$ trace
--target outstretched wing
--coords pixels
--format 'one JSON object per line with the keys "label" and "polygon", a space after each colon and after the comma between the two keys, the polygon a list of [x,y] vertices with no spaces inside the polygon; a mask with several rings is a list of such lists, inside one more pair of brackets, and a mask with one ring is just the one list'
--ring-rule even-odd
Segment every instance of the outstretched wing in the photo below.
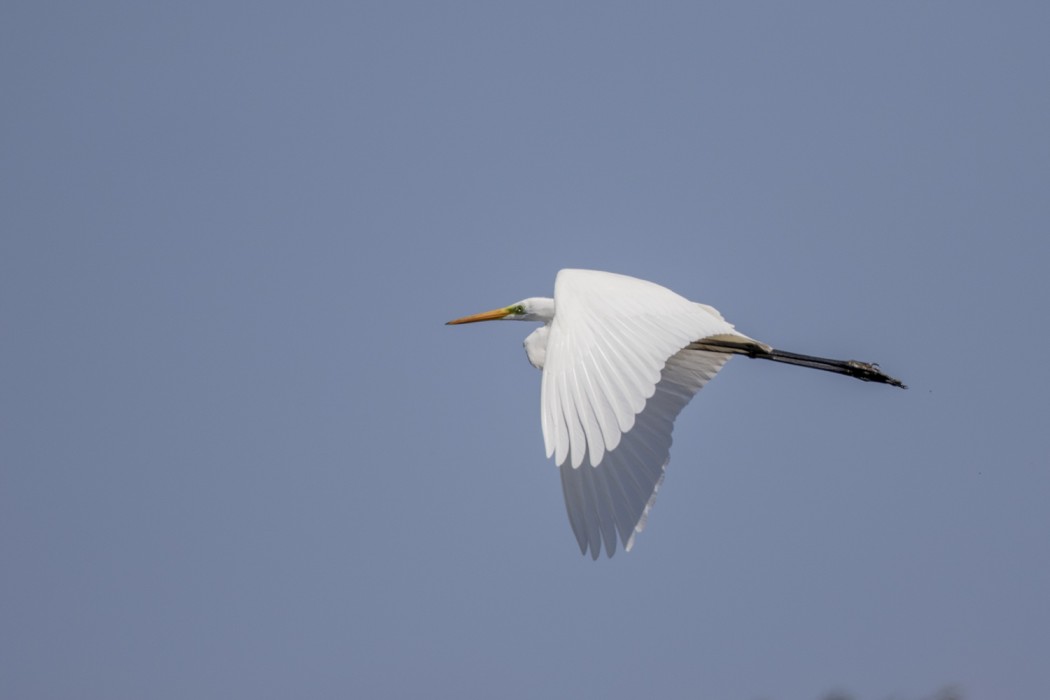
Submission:
{"label": "outstretched wing", "polygon": [[712,309],[690,301],[659,285],[618,274],[581,270],[561,270],[555,282],[555,314],[548,337],[541,392],[541,419],[546,451],[560,467],[569,458],[573,467],[582,465],[586,454],[592,467],[600,464],[606,452],[616,448],[623,434],[631,430],[649,398],[653,396],[667,360],[694,340],[717,335],[740,335]]}
{"label": "outstretched wing", "polygon": [[727,355],[684,349],[694,340],[721,335],[741,336],[715,310],[688,300],[656,284],[616,274],[581,270],[562,270],[555,282],[555,317],[550,327],[541,390],[542,425],[547,452],[560,468],[568,513],[582,550],[597,556],[603,541],[610,556],[615,549],[617,533],[627,549],[632,545],[634,533],[641,529],[668,460],[673,421],[685,404],[724,364]]}
{"label": "outstretched wing", "polygon": [[669,462],[673,424],[678,414],[701,387],[719,371],[731,355],[685,349],[672,356],[665,366],[653,395],[646,403],[644,410],[636,416],[633,427],[622,435],[618,445],[605,453],[597,467],[586,464],[574,469],[567,461],[559,467],[568,516],[582,553],[589,551],[593,559],[598,559],[603,543],[608,556],[614,555],[618,536],[625,550],[630,552],[636,534],[642,531]]}

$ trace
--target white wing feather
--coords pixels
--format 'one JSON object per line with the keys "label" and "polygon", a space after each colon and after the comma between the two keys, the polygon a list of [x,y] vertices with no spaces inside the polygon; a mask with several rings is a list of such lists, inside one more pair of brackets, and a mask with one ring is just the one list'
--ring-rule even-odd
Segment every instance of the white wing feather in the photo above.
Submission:
{"label": "white wing feather", "polygon": [[674,419],[695,393],[720,370],[730,355],[684,349],[690,342],[715,335],[741,335],[712,308],[690,301],[659,285],[618,274],[581,270],[561,270],[555,282],[555,314],[547,339],[541,391],[542,428],[548,457],[553,455],[560,470],[567,511],[581,550],[597,558],[604,544],[609,557],[615,552],[617,537],[628,551],[644,525],[668,463]]}
{"label": "white wing feather", "polygon": [[618,537],[627,552],[632,548],[636,534],[642,531],[668,464],[674,419],[697,391],[720,370],[730,355],[682,349],[668,361],[652,396],[641,413],[636,416],[632,429],[625,433],[615,448],[606,452],[597,467],[583,466],[575,469],[567,461],[559,467],[567,512],[581,551],[597,559],[604,544],[608,557],[614,554]]}
{"label": "white wing feather", "polygon": [[661,373],[667,360],[692,341],[719,334],[739,334],[717,314],[659,285],[618,274],[583,270],[561,270],[555,280],[555,316],[548,335],[541,391],[541,419],[546,451],[560,467],[570,456],[572,467],[580,467],[586,454],[592,467],[600,464],[606,452],[615,449],[661,381]]}

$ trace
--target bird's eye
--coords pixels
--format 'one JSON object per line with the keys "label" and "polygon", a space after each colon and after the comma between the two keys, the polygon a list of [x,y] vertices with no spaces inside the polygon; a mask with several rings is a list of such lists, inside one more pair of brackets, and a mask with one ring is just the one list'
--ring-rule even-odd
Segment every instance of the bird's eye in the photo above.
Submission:
{"label": "bird's eye", "polygon": [[526,313],[523,305],[519,304],[509,308],[509,313],[515,315],[523,315]]}

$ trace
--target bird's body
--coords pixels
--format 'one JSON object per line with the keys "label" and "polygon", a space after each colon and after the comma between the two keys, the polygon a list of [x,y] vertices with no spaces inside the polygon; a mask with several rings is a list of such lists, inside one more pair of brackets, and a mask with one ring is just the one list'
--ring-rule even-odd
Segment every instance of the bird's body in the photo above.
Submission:
{"label": "bird's body", "polygon": [[562,270],[556,277],[554,299],[533,297],[501,309],[449,321],[453,324],[502,319],[537,321],[544,324],[528,336],[524,343],[529,362],[542,371],[541,420],[547,454],[559,466],[568,515],[582,552],[597,558],[603,546],[612,557],[618,539],[628,551],[643,527],[668,463],[674,419],[697,391],[735,354],[807,366],[903,387],[900,382],[881,373],[875,365],[780,352],[737,331],[714,308],[688,300],[661,286],[624,275],[588,270]]}

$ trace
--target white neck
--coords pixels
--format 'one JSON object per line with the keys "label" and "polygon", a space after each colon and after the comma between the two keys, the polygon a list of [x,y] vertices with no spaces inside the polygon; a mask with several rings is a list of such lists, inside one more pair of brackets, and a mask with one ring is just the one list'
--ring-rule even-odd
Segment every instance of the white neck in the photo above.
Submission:
{"label": "white neck", "polygon": [[545,323],[549,323],[553,320],[555,313],[555,309],[554,300],[550,298],[538,297],[523,300],[520,304],[525,308],[525,313],[519,317],[519,320],[537,321]]}

